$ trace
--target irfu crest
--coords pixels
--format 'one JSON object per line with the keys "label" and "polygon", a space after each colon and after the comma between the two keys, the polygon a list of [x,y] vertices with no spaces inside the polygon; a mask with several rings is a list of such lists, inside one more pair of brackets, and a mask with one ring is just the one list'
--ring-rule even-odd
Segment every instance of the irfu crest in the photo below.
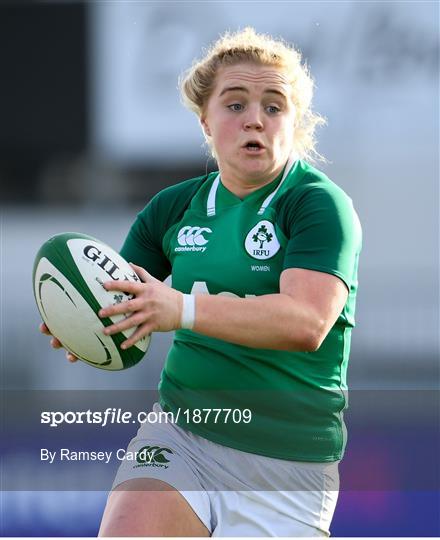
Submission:
{"label": "irfu crest", "polygon": [[268,242],[268,243],[272,240],[273,236],[273,234],[272,234],[267,231],[267,228],[263,223],[258,230],[257,233],[254,234],[252,238],[253,238],[254,242],[258,242],[260,243],[259,248],[263,250],[263,246],[264,242]]}
{"label": "irfu crest", "polygon": [[245,240],[245,247],[246,251],[253,259],[264,260],[272,258],[278,252],[281,247],[276,235],[273,223],[267,220],[262,220],[255,225],[248,233]]}

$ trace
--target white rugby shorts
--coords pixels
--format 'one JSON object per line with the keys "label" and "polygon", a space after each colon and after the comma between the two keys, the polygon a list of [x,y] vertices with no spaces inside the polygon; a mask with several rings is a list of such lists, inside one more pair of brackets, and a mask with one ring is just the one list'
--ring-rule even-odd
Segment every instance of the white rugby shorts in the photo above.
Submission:
{"label": "white rugby shorts", "polygon": [[[258,537],[286,536],[295,537],[330,536],[329,529],[337,501],[339,485],[338,462],[326,463],[296,462],[262,456],[241,451],[214,443],[181,428],[176,423],[143,423],[135,438],[131,440],[114,482],[113,488],[127,480],[138,478],[150,478],[164,481],[180,492],[213,536]],[[159,414],[162,410],[157,402],[152,409]]]}

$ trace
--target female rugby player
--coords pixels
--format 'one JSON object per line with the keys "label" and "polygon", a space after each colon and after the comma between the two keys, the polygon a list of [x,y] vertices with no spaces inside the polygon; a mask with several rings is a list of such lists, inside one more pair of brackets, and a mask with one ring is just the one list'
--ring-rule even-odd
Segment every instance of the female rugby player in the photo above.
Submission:
{"label": "female rugby player", "polygon": [[[345,447],[345,430],[342,415],[345,406],[346,374],[354,316],[361,229],[350,198],[324,174],[309,164],[316,155],[314,130],[323,120],[311,110],[313,84],[299,53],[290,46],[249,29],[224,36],[185,75],[180,86],[185,104],[197,114],[219,171],[188,180],[159,192],[136,218],[120,253],[133,263],[142,283],[107,282],[106,288],[135,294],[133,300],[101,310],[103,318],[125,312],[131,316],[105,329],[109,335],[134,326],[139,328],[123,345],[129,347],[150,332],[177,331],[160,379],[160,400],[154,410],[174,413],[175,423],[144,424],[127,448],[133,456],[150,449],[150,454],[121,464],[101,522],[100,536],[327,536],[337,497],[338,483],[337,468]],[[172,288],[162,282],[171,273]]]}

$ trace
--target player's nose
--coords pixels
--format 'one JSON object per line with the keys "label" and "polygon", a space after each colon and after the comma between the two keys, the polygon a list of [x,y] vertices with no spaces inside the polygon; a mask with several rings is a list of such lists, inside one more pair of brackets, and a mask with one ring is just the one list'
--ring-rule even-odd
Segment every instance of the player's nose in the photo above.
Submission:
{"label": "player's nose", "polygon": [[260,107],[256,105],[249,107],[247,111],[246,115],[244,119],[244,130],[250,130],[254,129],[258,130],[262,130],[264,126],[263,124]]}

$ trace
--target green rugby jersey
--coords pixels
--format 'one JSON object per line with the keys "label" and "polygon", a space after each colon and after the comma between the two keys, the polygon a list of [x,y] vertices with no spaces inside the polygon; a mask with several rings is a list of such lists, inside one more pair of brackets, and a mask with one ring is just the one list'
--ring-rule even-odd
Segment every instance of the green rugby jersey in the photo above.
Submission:
{"label": "green rugby jersey", "polygon": [[[244,451],[289,460],[325,462],[341,459],[345,445],[345,429],[342,412],[346,406],[346,375],[355,307],[358,259],[361,246],[361,228],[350,198],[324,174],[302,160],[287,163],[284,171],[277,179],[241,199],[224,187],[217,172],[186,181],[159,192],[138,216],[120,252],[126,259],[145,268],[161,281],[171,274],[173,287],[183,292],[236,295],[240,297],[278,293],[280,273],[287,268],[304,268],[333,274],[344,281],[350,293],[341,314],[318,350],[314,352],[294,352],[252,348],[205,336],[189,330],[178,330],[166,360],[159,387],[161,404],[164,410],[176,413],[180,407],[179,425],[209,440]],[[237,411],[226,418],[226,412],[215,417],[212,409],[231,409]],[[245,409],[251,410],[252,420],[246,424],[240,414]],[[199,416],[181,411],[210,410]]]}

